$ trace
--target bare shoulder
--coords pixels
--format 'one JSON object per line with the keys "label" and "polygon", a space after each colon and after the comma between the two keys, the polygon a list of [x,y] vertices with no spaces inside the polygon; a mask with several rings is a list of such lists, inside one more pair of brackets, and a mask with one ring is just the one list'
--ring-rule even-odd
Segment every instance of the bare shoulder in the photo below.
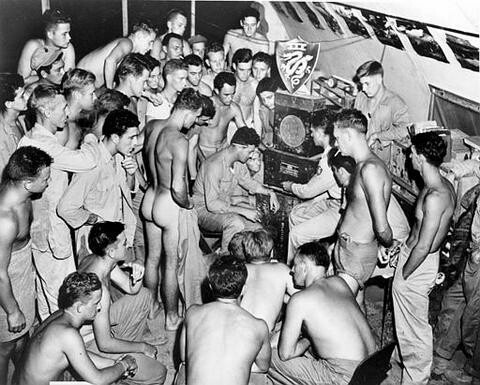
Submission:
{"label": "bare shoulder", "polygon": [[389,177],[389,174],[384,163],[380,159],[375,156],[375,157],[370,158],[363,162],[360,167],[360,174],[363,180],[381,180]]}
{"label": "bare shoulder", "polygon": [[33,51],[40,47],[41,47],[44,45],[44,41],[41,39],[29,39],[25,44],[23,49],[25,50],[29,50]]}
{"label": "bare shoulder", "polygon": [[18,232],[18,221],[17,217],[13,211],[4,208],[0,208],[0,228],[2,229],[1,233],[0,238],[5,240],[9,239],[14,240]]}

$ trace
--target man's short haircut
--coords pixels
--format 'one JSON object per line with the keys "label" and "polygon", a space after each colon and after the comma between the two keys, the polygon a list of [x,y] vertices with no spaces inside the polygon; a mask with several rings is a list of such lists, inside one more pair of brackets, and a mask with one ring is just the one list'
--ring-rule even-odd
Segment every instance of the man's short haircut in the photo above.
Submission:
{"label": "man's short haircut", "polygon": [[189,54],[191,55],[187,55],[184,59],[184,61],[187,65],[196,66],[202,66],[203,62],[201,58],[197,55],[193,54]]}
{"label": "man's short haircut", "polygon": [[59,290],[58,301],[58,307],[62,310],[69,308],[75,303],[79,301],[86,302],[92,293],[102,288],[101,281],[95,273],[87,272],[73,272],[65,278]]}
{"label": "man's short haircut", "polygon": [[192,88],[186,88],[181,91],[176,100],[173,106],[173,110],[181,109],[186,110],[195,111],[203,107],[202,100],[200,93]]}
{"label": "man's short haircut", "polygon": [[208,54],[211,53],[221,52],[224,53],[224,49],[222,45],[218,42],[214,41],[216,42],[211,42],[207,47],[205,55],[208,57]]}
{"label": "man's short haircut", "polygon": [[275,92],[277,91],[279,87],[279,83],[276,79],[268,77],[264,77],[258,84],[256,90],[256,95],[260,97],[261,92]]}
{"label": "man's short haircut", "polygon": [[252,145],[257,146],[260,144],[261,140],[259,136],[256,131],[252,128],[245,126],[241,126],[243,127],[239,127],[232,137],[230,142],[232,146],[233,144],[243,145],[247,145],[245,146]]}
{"label": "man's short haircut", "polygon": [[143,19],[137,21],[133,24],[131,32],[134,33],[140,31],[148,33],[154,33],[156,34],[158,32],[157,27],[151,22],[152,21],[147,19]]}
{"label": "man's short haircut", "polygon": [[342,155],[341,152],[335,148],[330,151],[328,155],[328,164],[332,169],[334,166],[337,170],[341,168],[345,169],[350,175],[355,171],[356,164],[355,160],[351,157]]}
{"label": "man's short haircut", "polygon": [[269,261],[271,258],[271,252],[273,248],[274,242],[272,237],[270,233],[263,229],[259,229],[250,232],[245,235],[243,242],[246,260],[248,263],[255,262]]}
{"label": "man's short haircut", "polygon": [[96,78],[94,74],[88,71],[79,68],[75,68],[66,72],[63,77],[61,85],[64,94],[67,100],[70,100],[72,96],[74,91],[82,91],[85,87],[90,85],[94,85]]}
{"label": "man's short haircut", "polygon": [[380,62],[371,60],[373,61],[368,61],[359,66],[354,77],[354,82],[359,82],[359,81],[362,77],[375,75],[379,75],[383,76],[384,72],[383,73],[383,68]]}
{"label": "man's short haircut", "polygon": [[10,101],[14,101],[16,95],[16,91],[20,88],[24,87],[24,81],[22,76],[18,74],[8,73],[0,73],[0,112],[4,112],[6,109],[5,102]]}
{"label": "man's short haircut", "polygon": [[329,266],[330,262],[330,258],[326,249],[323,245],[318,242],[311,242],[304,244],[299,247],[297,253],[296,258],[307,259],[313,262],[317,266],[323,266],[326,270]]}
{"label": "man's short haircut", "polygon": [[416,135],[411,138],[412,146],[414,146],[417,154],[422,155],[426,158],[427,162],[436,167],[439,167],[442,163],[445,156],[447,152],[447,145],[445,141],[434,131],[421,133]]}
{"label": "man's short haircut", "polygon": [[49,9],[44,12],[42,16],[43,23],[44,25],[44,29],[45,33],[50,31],[56,28],[58,24],[71,24],[71,18],[61,10],[57,9]]}
{"label": "man's short haircut", "polygon": [[166,77],[174,72],[179,70],[183,70],[188,71],[188,65],[181,59],[172,59],[167,61],[163,69],[163,72],[162,76],[165,81],[166,84]]}
{"label": "man's short haircut", "polygon": [[183,42],[183,38],[181,35],[174,33],[167,33],[162,40],[162,46],[168,46],[171,39],[177,39]]}
{"label": "man's short haircut", "polygon": [[265,63],[270,69],[272,66],[272,56],[267,54],[267,53],[260,51],[261,52],[257,52],[253,57],[253,64],[257,62],[261,62]]}
{"label": "man's short haircut", "polygon": [[110,138],[114,133],[120,137],[131,127],[138,127],[140,123],[137,116],[129,110],[125,109],[119,109],[110,112],[105,119],[102,129],[102,132],[105,137]]}
{"label": "man's short haircut", "polygon": [[28,101],[28,108],[32,110],[36,114],[43,111],[40,109],[51,108],[53,103],[57,95],[63,95],[59,86],[51,84],[38,84],[33,91]]}
{"label": "man's short haircut", "polygon": [[236,86],[236,79],[234,74],[230,72],[221,72],[215,76],[214,81],[214,88],[218,90],[219,91],[221,91],[225,83],[226,84],[227,84],[234,87]]}
{"label": "man's short haircut", "polygon": [[134,77],[139,77],[143,74],[144,70],[148,70],[147,66],[141,54],[137,53],[130,53],[124,57],[117,69],[115,75],[116,79],[124,80],[127,76],[131,75]]}
{"label": "man's short haircut", "polygon": [[50,166],[53,161],[52,157],[44,151],[32,146],[25,146],[23,147],[19,147],[10,157],[8,162],[3,171],[2,179],[2,183],[11,182],[15,183],[27,180],[35,179],[43,168]]}
{"label": "man's short haircut", "polygon": [[229,255],[227,255],[217,259],[210,267],[208,274],[208,278],[214,297],[216,298],[235,299],[239,297],[247,278],[247,270],[244,261]]}
{"label": "man's short haircut", "polygon": [[334,127],[342,129],[350,128],[355,130],[366,135],[368,124],[367,118],[363,114],[361,111],[354,109],[342,109],[335,117],[334,123]]}
{"label": "man's short haircut", "polygon": [[236,233],[235,233],[231,239],[228,246],[228,251],[230,255],[236,258],[243,260],[245,260],[245,255],[244,242],[245,236],[251,231],[241,231]]}
{"label": "man's short haircut", "polygon": [[252,7],[247,7],[242,13],[241,18],[242,22],[245,18],[249,17],[253,17],[256,18],[257,22],[260,21],[260,15],[257,9],[251,8]]}
{"label": "man's short haircut", "polygon": [[204,95],[200,94],[202,105],[202,109],[201,116],[207,117],[207,118],[211,119],[215,116],[216,110],[216,109],[213,102],[211,98]]}
{"label": "man's short haircut", "polygon": [[334,128],[334,119],[336,118],[337,112],[330,108],[325,108],[315,112],[312,117],[311,126],[312,130],[322,129],[324,133],[329,136],[329,142],[330,146],[333,146],[335,142],[335,138],[333,134]]}
{"label": "man's short haircut", "polygon": [[247,63],[253,60],[252,51],[248,48],[239,48],[241,49],[237,49],[233,55],[232,60],[232,64],[238,65],[240,63]]}
{"label": "man's short haircut", "polygon": [[180,9],[174,8],[167,13],[166,21],[168,22],[173,20],[179,15],[183,16],[186,18],[187,18],[186,13]]}
{"label": "man's short haircut", "polygon": [[148,54],[144,54],[141,59],[143,60],[147,68],[150,72],[154,70],[156,67],[160,67],[161,66],[159,61]]}
{"label": "man's short haircut", "polygon": [[116,90],[110,89],[105,89],[104,92],[99,95],[95,102],[95,111],[98,117],[106,114],[111,111],[122,109],[126,107],[130,104],[130,99],[124,94]]}
{"label": "man's short haircut", "polygon": [[116,242],[118,237],[125,229],[125,225],[120,222],[114,222],[106,221],[104,222],[98,222],[93,225],[90,231],[88,238],[88,243],[89,247],[94,254],[98,256],[105,256],[108,247]]}

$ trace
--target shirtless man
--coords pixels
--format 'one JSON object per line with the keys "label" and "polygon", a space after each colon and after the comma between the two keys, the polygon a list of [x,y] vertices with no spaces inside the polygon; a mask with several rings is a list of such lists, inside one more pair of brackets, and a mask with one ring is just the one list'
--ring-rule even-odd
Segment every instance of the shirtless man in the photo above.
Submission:
{"label": "shirtless man", "polygon": [[[330,263],[329,257],[324,247],[317,243],[308,243],[300,247],[294,261],[293,272],[295,286],[306,288],[293,295],[288,303],[285,317],[279,339],[278,334],[272,338],[273,344],[272,361],[268,375],[275,385],[286,385],[295,384],[297,378],[303,378],[302,384],[306,385],[327,384],[344,385],[348,384],[358,364],[375,350],[375,341],[366,319],[355,300],[347,283],[339,276],[326,277],[326,271]],[[275,345],[278,340],[278,349]]]}
{"label": "shirtless man", "polygon": [[31,197],[44,191],[48,184],[50,172],[51,157],[41,150],[30,146],[18,149],[12,154],[4,170],[0,191],[0,264],[0,383],[6,384],[10,358],[16,366],[29,332],[35,319],[35,276],[33,264],[30,237],[30,227],[32,219],[32,212]]}
{"label": "shirtless man", "polygon": [[166,33],[157,37],[152,47],[151,52],[151,56],[159,60],[165,59],[166,55],[162,48],[162,43],[164,38],[167,34],[172,33],[179,35],[181,38],[182,45],[181,52],[180,56],[186,56],[192,53],[189,43],[185,40],[183,38],[187,25],[187,19],[186,15],[182,10],[178,9],[173,9],[168,12],[166,19],[167,29]]}
{"label": "shirtless man", "polygon": [[360,111],[351,109],[344,109],[337,115],[334,125],[334,135],[341,153],[354,159],[357,164],[347,191],[347,205],[338,227],[338,238],[335,248],[335,256],[334,265],[338,275],[342,277],[349,286],[359,303],[363,303],[363,287],[365,283],[371,276],[377,263],[378,243],[386,247],[391,246],[393,240],[392,231],[387,219],[387,209],[390,200],[392,180],[386,166],[369,148],[366,140],[367,124],[367,119]]}
{"label": "shirtless man", "polygon": [[[157,359],[157,348],[149,343],[145,342],[146,338],[151,336],[147,323],[147,318],[155,318],[157,311],[150,291],[142,286],[142,282],[144,271],[144,266],[136,261],[125,263],[126,255],[126,243],[125,226],[119,222],[99,222],[93,225],[88,237],[89,248],[93,253],[83,259],[79,265],[78,272],[93,273],[97,275],[101,283],[102,291],[99,303],[98,313],[93,321],[93,332],[91,325],[84,325],[80,331],[88,351],[92,352],[103,357],[116,360],[122,357],[122,353],[130,353],[137,363],[138,370],[131,379],[133,384],[152,385],[162,385],[166,375],[166,368]],[[112,297],[112,285],[113,284],[121,291]],[[131,269],[128,273],[118,267],[121,262],[123,268]]]}
{"label": "shirtless man", "polygon": [[267,231],[260,229],[245,233],[243,240],[243,246],[246,258],[248,275],[242,300],[241,301],[241,307],[248,311],[254,316],[263,320],[267,323],[270,332],[272,332],[284,302],[285,294],[289,296],[293,295],[297,291],[294,286],[290,270],[285,264],[272,260],[273,239]]}
{"label": "shirtless man", "polygon": [[227,72],[222,72],[216,76],[214,83],[214,89],[215,93],[212,98],[216,111],[215,116],[208,125],[202,127],[199,135],[197,156],[200,163],[213,154],[224,148],[228,145],[227,140],[227,131],[229,123],[233,120],[238,127],[245,126],[244,119],[240,108],[237,103],[233,102],[233,98],[237,84],[234,74]]}
{"label": "shirtless man", "polygon": [[28,41],[23,48],[19,61],[17,71],[25,80],[26,84],[39,80],[34,71],[32,73],[31,59],[35,51],[39,48],[44,46],[62,51],[65,70],[75,68],[75,53],[73,45],[70,42],[71,38],[70,33],[71,18],[59,10],[51,9],[45,12],[42,17],[45,25],[44,29],[45,35],[45,39],[33,39]]}
{"label": "shirtless man", "polygon": [[206,84],[202,81],[203,73],[203,64],[202,59],[198,56],[194,54],[190,54],[184,58],[184,62],[186,63],[188,67],[187,86],[198,90],[200,94],[210,97],[212,96],[212,89]]}
{"label": "shirtless man", "polygon": [[70,366],[76,371],[83,380],[96,384],[110,384],[121,378],[130,376],[137,371],[137,365],[135,360],[131,355],[126,355],[116,360],[104,358],[87,351],[78,329],[84,324],[94,320],[101,306],[102,286],[96,274],[92,273],[79,273],[75,272],[67,276],[60,288],[58,301],[60,310],[50,316],[36,331],[32,337],[25,351],[21,365],[17,370],[13,381],[14,385],[47,385],[56,380]]}
{"label": "shirtless man", "polygon": [[239,49],[242,48],[250,49],[254,54],[260,51],[270,53],[270,45],[268,39],[261,33],[257,32],[260,22],[260,16],[258,10],[248,7],[242,14],[240,20],[241,29],[230,29],[225,35],[223,44],[225,53],[228,59],[228,62],[231,63],[233,54]]}
{"label": "shirtless man", "polygon": [[[209,270],[208,279],[215,301],[204,305],[193,305],[188,309],[180,340],[180,352],[182,361],[186,367],[186,383],[190,385],[201,385],[205,384],[214,385],[248,385],[251,370],[266,372],[269,366],[271,353],[268,328],[264,321],[253,316],[239,306],[241,296],[247,276],[247,270],[243,261],[231,256],[224,256],[213,263]],[[179,380],[178,385],[183,382]]]}
{"label": "shirtless man", "polygon": [[176,330],[181,322],[178,310],[179,291],[177,278],[178,240],[179,212],[181,208],[189,210],[194,207],[188,195],[187,163],[188,151],[188,140],[180,130],[191,128],[201,111],[202,104],[200,95],[190,87],[182,91],[175,102],[172,113],[168,119],[163,121],[153,121],[145,126],[144,161],[150,185],[147,190],[141,207],[141,211],[145,221],[147,241],[145,285],[156,294],[158,290],[160,258],[163,249],[165,256],[165,267],[162,279],[162,293],[165,299],[166,330]]}
{"label": "shirtless man", "polygon": [[96,78],[96,89],[104,85],[108,88],[113,88],[114,82],[114,76],[118,65],[127,54],[134,53],[144,54],[150,50],[156,35],[156,27],[145,21],[141,21],[133,25],[131,34],[129,36],[116,39],[104,46],[96,49],[85,56],[79,61],[77,67],[92,72]]}
{"label": "shirtless man", "polygon": [[211,42],[207,48],[205,55],[205,61],[207,68],[206,72],[202,79],[210,88],[214,89],[214,80],[217,75],[225,70],[226,63],[225,60],[225,53],[223,49],[222,45],[217,42]]}
{"label": "shirtless man", "polygon": [[234,71],[237,84],[233,100],[235,102],[239,105],[246,123],[251,126],[253,123],[253,106],[256,95],[256,90],[258,82],[252,75],[252,54],[250,49],[241,48],[234,52],[232,63],[232,67]]}
{"label": "shirtless man", "polygon": [[439,135],[433,132],[428,132],[416,135],[412,139],[411,156],[413,168],[419,172],[424,182],[424,187],[419,193],[415,207],[415,220],[409,236],[405,244],[401,248],[393,283],[393,296],[395,323],[401,358],[404,367],[403,372],[402,384],[427,384],[430,376],[433,357],[433,349],[432,332],[428,317],[429,294],[434,285],[439,266],[440,250],[451,223],[451,219],[454,211],[456,198],[453,186],[439,173],[439,167],[446,153],[447,145]]}

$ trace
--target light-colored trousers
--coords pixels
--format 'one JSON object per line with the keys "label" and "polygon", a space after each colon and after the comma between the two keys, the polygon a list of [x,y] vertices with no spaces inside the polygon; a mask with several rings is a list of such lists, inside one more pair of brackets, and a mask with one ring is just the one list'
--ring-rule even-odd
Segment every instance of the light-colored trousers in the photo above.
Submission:
{"label": "light-colored trousers", "polygon": [[434,286],[439,266],[439,252],[429,254],[420,266],[405,280],[403,276],[403,267],[412,251],[404,245],[401,249],[393,283],[393,298],[395,327],[398,340],[401,359],[404,366],[402,384],[427,384],[430,377],[433,355],[433,342],[432,329],[428,321],[429,301],[429,294]]}
{"label": "light-colored trousers", "polygon": [[289,227],[288,264],[292,261],[299,246],[306,243],[322,239],[333,235],[340,219],[340,201],[332,199],[314,199],[296,205],[292,210],[289,217]]}

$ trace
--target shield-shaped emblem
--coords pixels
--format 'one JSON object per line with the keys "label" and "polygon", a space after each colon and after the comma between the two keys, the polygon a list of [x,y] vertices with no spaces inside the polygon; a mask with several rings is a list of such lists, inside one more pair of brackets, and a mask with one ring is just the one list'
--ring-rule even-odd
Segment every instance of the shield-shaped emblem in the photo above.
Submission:
{"label": "shield-shaped emblem", "polygon": [[283,82],[290,93],[294,93],[306,83],[310,78],[316,66],[318,60],[320,49],[320,43],[310,43],[300,38],[298,38],[288,41],[276,41],[276,59],[278,68]]}

